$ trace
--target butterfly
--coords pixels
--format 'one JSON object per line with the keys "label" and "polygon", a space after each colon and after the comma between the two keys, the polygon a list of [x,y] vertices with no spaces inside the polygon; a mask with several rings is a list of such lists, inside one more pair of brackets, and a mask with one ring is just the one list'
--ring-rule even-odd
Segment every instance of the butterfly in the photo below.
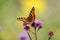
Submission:
{"label": "butterfly", "polygon": [[27,18],[23,17],[19,18],[21,17],[17,18],[17,19],[26,23],[26,24],[30,24],[34,22],[35,18],[35,13],[34,15],[35,9],[33,6],[30,12],[28,17]]}

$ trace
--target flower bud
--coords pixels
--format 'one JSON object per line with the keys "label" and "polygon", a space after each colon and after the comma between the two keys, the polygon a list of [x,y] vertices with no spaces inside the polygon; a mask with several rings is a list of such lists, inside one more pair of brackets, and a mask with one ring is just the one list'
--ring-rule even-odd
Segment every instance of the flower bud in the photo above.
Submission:
{"label": "flower bud", "polygon": [[54,34],[51,30],[48,34],[51,38]]}
{"label": "flower bud", "polygon": [[29,26],[25,26],[24,28],[26,31],[30,30],[30,27]]}

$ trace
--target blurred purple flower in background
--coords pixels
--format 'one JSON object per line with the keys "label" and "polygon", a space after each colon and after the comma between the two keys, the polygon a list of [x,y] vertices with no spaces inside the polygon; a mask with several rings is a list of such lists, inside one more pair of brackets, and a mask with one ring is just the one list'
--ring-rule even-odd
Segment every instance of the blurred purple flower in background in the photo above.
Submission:
{"label": "blurred purple flower in background", "polygon": [[28,34],[24,33],[22,33],[18,35],[19,39],[22,40],[27,40],[28,36]]}
{"label": "blurred purple flower in background", "polygon": [[2,27],[0,25],[0,31],[2,31]]}
{"label": "blurred purple flower in background", "polygon": [[54,35],[53,31],[51,31],[47,34],[51,37]]}

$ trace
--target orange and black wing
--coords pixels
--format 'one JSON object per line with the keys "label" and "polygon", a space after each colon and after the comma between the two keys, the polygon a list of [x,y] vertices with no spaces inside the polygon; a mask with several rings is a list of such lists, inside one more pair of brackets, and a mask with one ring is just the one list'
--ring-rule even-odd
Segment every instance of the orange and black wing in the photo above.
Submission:
{"label": "orange and black wing", "polygon": [[17,18],[17,19],[26,23],[28,23],[27,18],[22,17],[20,18],[21,17]]}
{"label": "orange and black wing", "polygon": [[17,18],[17,19],[22,21],[26,23],[27,24],[31,24],[35,19],[35,14],[34,13],[35,9],[34,6],[30,12],[29,16],[27,18],[21,17],[22,18]]}
{"label": "orange and black wing", "polygon": [[30,12],[29,17],[28,15],[27,19],[31,24],[35,19],[35,15],[34,11],[35,13],[35,9],[34,6]]}

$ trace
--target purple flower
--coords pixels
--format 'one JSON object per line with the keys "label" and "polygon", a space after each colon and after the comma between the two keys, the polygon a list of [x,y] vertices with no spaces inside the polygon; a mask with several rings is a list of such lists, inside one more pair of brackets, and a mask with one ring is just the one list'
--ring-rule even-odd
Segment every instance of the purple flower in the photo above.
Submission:
{"label": "purple flower", "polygon": [[51,38],[54,34],[51,30],[48,34]]}
{"label": "purple flower", "polygon": [[35,22],[34,22],[30,25],[33,27],[35,27]]}
{"label": "purple flower", "polygon": [[25,26],[24,28],[26,31],[30,30],[30,27],[29,26]]}
{"label": "purple flower", "polygon": [[28,24],[24,23],[23,22],[23,27],[26,31],[30,30],[30,27],[26,25]]}
{"label": "purple flower", "polygon": [[36,19],[35,20],[35,21],[30,25],[34,27],[39,26],[37,27],[42,28],[42,22]]}
{"label": "purple flower", "polygon": [[0,25],[0,31],[2,31],[2,27]]}
{"label": "purple flower", "polygon": [[28,36],[28,34],[24,33],[22,33],[18,35],[19,39],[23,40],[27,40]]}

